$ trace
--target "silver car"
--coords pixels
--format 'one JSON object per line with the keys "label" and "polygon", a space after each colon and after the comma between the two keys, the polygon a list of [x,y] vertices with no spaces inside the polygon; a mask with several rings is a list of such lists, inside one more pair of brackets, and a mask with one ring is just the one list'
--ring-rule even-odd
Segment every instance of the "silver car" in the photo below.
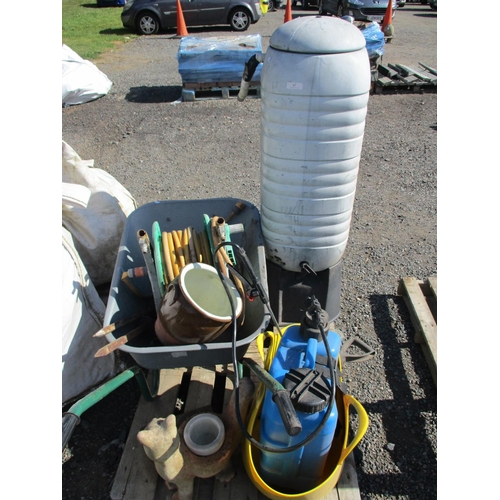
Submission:
{"label": "silver car", "polygon": [[[259,0],[180,0],[183,15],[186,26],[203,26],[229,24],[234,31],[245,31],[252,24],[257,22],[262,15]],[[121,16],[123,26],[131,29],[142,35],[150,35],[155,34],[162,30],[176,28],[177,24],[177,0],[126,0]]]}

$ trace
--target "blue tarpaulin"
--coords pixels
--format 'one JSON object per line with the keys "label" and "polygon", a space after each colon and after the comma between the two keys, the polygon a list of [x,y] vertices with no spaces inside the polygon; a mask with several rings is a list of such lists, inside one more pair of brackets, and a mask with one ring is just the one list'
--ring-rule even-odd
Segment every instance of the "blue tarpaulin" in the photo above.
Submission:
{"label": "blue tarpaulin", "polygon": [[[181,40],[177,55],[178,63],[178,69],[184,83],[240,82],[242,77],[246,62],[255,54],[262,54],[262,45],[261,34],[232,37],[218,37],[202,38],[191,36],[186,36]],[[252,81],[260,82],[261,64],[258,65]]]}

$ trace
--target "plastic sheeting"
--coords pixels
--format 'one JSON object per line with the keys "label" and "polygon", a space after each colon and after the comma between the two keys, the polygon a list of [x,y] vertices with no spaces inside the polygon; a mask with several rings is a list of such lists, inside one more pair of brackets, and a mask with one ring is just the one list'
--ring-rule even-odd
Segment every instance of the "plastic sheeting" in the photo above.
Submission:
{"label": "plastic sheeting", "polygon": [[[178,62],[178,69],[184,83],[240,82],[242,77],[246,62],[255,54],[262,54],[262,40],[260,34],[232,37],[218,37],[202,38],[191,36],[183,37],[180,43],[177,56]],[[252,80],[259,82],[262,64],[259,64]]]}
{"label": "plastic sheeting", "polygon": [[91,62],[83,59],[75,52],[63,43],[62,48],[62,105],[65,106],[81,104],[97,99],[108,93],[112,86],[112,83],[106,75],[102,72]]}
{"label": "plastic sheeting", "polygon": [[375,55],[380,56],[384,55],[384,50],[385,40],[384,35],[378,23],[372,22],[365,28],[361,30],[361,31],[365,38],[367,51],[370,58]]}

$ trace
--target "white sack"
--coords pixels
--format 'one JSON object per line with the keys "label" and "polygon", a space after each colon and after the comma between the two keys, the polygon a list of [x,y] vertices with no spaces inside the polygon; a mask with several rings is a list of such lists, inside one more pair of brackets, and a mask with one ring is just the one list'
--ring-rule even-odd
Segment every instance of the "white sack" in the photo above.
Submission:
{"label": "white sack", "polygon": [[93,358],[99,348],[107,344],[105,338],[93,338],[93,334],[102,328],[105,310],[105,306],[90,279],[83,263],[74,247],[72,235],[62,227],[62,400],[63,404],[117,374],[115,352],[101,358]]}
{"label": "white sack", "polygon": [[107,94],[111,88],[112,83],[106,75],[102,72],[91,62],[83,59],[69,47],[64,44],[62,46],[62,105],[73,105],[85,103],[94,100]]}
{"label": "white sack", "polygon": [[69,145],[62,141],[62,171],[63,191],[62,224],[73,236],[74,245],[89,274],[91,280],[95,286],[111,282],[120,242],[127,216],[137,207],[135,200],[127,189],[108,173],[103,170],[94,167],[94,160],[83,160]]}

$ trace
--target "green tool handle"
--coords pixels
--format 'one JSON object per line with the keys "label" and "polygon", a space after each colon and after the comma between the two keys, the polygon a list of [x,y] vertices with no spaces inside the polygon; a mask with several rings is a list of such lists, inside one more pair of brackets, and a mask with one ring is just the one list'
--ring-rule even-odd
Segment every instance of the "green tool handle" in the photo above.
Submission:
{"label": "green tool handle", "polygon": [[161,296],[165,295],[166,285],[164,277],[163,252],[163,247],[161,230],[158,222],[154,221],[152,227],[152,240],[153,246],[154,260],[159,287]]}
{"label": "green tool handle", "polygon": [[302,430],[302,426],[291,401],[289,392],[275,379],[265,370],[253,360],[249,358],[243,358],[242,363],[252,370],[253,372],[259,379],[272,393],[272,399],[277,406],[286,431],[291,436],[297,436]]}

